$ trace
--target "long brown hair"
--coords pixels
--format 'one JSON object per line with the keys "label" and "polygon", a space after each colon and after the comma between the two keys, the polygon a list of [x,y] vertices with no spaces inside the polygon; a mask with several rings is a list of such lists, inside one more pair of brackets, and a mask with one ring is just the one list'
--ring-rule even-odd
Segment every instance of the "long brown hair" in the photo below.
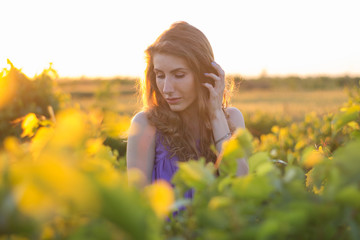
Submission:
{"label": "long brown hair", "polygon": [[[207,105],[209,94],[208,90],[200,84],[207,81],[203,73],[216,72],[210,63],[214,61],[214,56],[212,48],[207,38],[200,30],[185,22],[181,21],[173,24],[157,38],[155,42],[145,50],[147,66],[145,72],[145,77],[141,82],[141,87],[144,109],[151,124],[161,133],[163,143],[172,155],[177,155],[180,161],[186,161],[190,159],[197,159],[202,156],[208,161],[216,162],[216,154],[209,148],[214,142],[208,108]],[[183,58],[194,75],[195,81],[195,85],[198,94],[197,101],[197,109],[201,123],[199,125],[200,135],[200,139],[194,139],[188,127],[177,112],[172,111],[158,89],[156,82],[156,77],[154,71],[153,57],[155,53],[163,53],[172,55]],[[227,106],[226,90],[223,99],[223,109]]]}

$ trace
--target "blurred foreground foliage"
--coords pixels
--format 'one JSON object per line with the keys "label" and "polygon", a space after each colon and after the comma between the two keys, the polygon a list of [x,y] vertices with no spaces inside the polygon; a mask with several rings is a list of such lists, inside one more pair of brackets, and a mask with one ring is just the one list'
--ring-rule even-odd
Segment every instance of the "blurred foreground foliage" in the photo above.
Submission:
{"label": "blurred foreground foliage", "polygon": [[[10,65],[10,69],[3,69],[0,73],[0,148],[2,148],[4,139],[8,136],[12,136],[16,137],[21,141],[28,140],[31,135],[27,135],[22,132],[21,124],[27,114],[31,113],[42,121],[38,121],[39,126],[35,125],[33,127],[45,126],[50,123],[46,120],[53,118],[55,113],[60,110],[74,105],[70,100],[70,94],[65,94],[57,88],[58,73],[51,66],[43,71],[40,75],[36,76],[32,79],[29,78],[18,69],[8,60],[8,64]],[[130,123],[129,117],[121,116],[110,110],[114,103],[111,100],[112,95],[108,92],[110,87],[109,83],[104,83],[105,87],[99,88],[96,97],[96,101],[93,107],[101,110],[104,114],[105,123],[103,125],[104,128],[108,129],[106,138],[104,140],[105,144],[118,152],[120,156],[124,156],[126,149],[125,135],[115,135],[119,128],[127,128],[129,125],[123,123]],[[31,121],[28,117],[27,121]]]}
{"label": "blurred foreground foliage", "polygon": [[[180,169],[173,178],[176,193],[178,197],[190,188],[196,189],[194,199],[181,214],[168,223],[164,229],[169,239],[360,239],[360,128],[360,92],[357,88],[347,103],[336,113],[329,114],[321,118],[311,113],[301,122],[282,127],[274,126],[271,133],[252,139],[246,130],[240,130],[225,145],[224,154],[220,167],[220,177],[214,179],[214,168],[210,165],[205,165],[203,161],[180,163]],[[250,174],[244,177],[235,177],[236,158],[247,157],[250,168]],[[193,168],[198,174],[195,178]]]}
{"label": "blurred foreground foliage", "polygon": [[21,133],[21,128],[19,124],[19,119],[29,113],[33,113],[37,115],[46,118],[50,117],[49,107],[55,112],[60,108],[60,103],[66,96],[61,94],[55,90],[55,84],[54,79],[58,78],[56,71],[51,66],[43,71],[40,75],[36,76],[32,79],[29,78],[18,69],[14,67],[12,63],[8,60],[9,65],[11,66],[10,69],[3,69],[0,73],[0,145],[6,136],[15,136],[19,137]]}
{"label": "blurred foreground foliage", "polygon": [[[159,182],[143,191],[133,187],[142,180],[139,171],[128,172],[129,180],[125,171],[124,159],[117,160],[117,154],[102,143],[109,131],[125,132],[121,127],[112,125],[112,121],[107,120],[101,111],[84,112],[78,109],[71,108],[57,112],[56,117],[56,122],[49,121],[46,125],[33,114],[28,114],[24,119],[23,129],[24,135],[31,136],[31,142],[21,143],[14,137],[7,138],[4,142],[4,149],[0,154],[0,235],[5,236],[9,239],[16,239],[21,236],[27,239],[161,239],[161,220],[168,212],[173,200],[173,191],[169,183]],[[168,198],[165,204],[153,193],[165,191]],[[153,207],[152,202],[157,202]]]}
{"label": "blurred foreground foliage", "polygon": [[[0,238],[7,239],[360,239],[360,115],[360,91],[356,88],[345,105],[338,111],[321,117],[311,113],[302,122],[273,125],[270,132],[255,137],[247,130],[238,130],[231,139],[224,144],[224,151],[216,164],[205,164],[205,159],[179,163],[179,169],[173,178],[174,190],[168,183],[161,181],[140,189],[144,177],[137,171],[126,172],[126,160],[116,149],[106,146],[106,138],[125,138],[130,119],[107,110],[107,105],[87,111],[74,107],[59,110],[52,119],[42,118],[37,114],[29,113],[22,118],[22,137],[30,140],[23,142],[14,137],[4,139],[4,148],[0,152]],[[237,158],[247,157],[251,172],[245,177],[235,177]],[[191,188],[195,190],[194,200],[183,199],[183,194]],[[216,166],[219,166],[220,176],[216,177]],[[99,94],[99,98],[104,99],[107,94]]]}

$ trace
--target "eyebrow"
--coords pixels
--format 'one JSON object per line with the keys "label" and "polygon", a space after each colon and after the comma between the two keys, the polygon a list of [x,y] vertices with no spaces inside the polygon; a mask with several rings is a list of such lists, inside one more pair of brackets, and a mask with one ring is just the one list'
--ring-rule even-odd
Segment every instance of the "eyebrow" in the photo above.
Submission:
{"label": "eyebrow", "polygon": [[[170,71],[170,73],[173,73],[181,70],[185,70],[185,71],[189,69],[181,67],[179,68],[177,68]],[[163,71],[156,68],[154,68],[154,71]]]}

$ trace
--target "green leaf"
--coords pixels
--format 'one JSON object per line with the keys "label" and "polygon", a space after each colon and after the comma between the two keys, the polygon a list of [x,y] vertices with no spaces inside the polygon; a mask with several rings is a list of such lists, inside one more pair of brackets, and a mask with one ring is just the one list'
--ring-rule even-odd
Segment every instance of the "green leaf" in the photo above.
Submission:
{"label": "green leaf", "polygon": [[349,134],[351,134],[351,138],[354,139],[360,140],[360,130],[354,130]]}
{"label": "green leaf", "polygon": [[264,169],[260,171],[264,174],[264,170],[267,169],[271,169],[273,166],[267,153],[265,152],[258,152],[253,155],[248,159],[249,167],[249,172],[251,173],[255,173],[260,169]]}
{"label": "green leaf", "polygon": [[262,224],[257,234],[259,240],[260,239],[268,239],[274,237],[275,240],[275,237],[280,230],[282,225],[278,220],[273,218],[269,218]]}
{"label": "green leaf", "polygon": [[[102,206],[101,217],[110,221],[115,226],[123,231],[132,239],[159,239],[160,222],[153,211],[150,207],[147,202],[144,202],[145,198],[141,197],[138,191],[134,191],[129,189],[123,189],[122,187],[118,187],[116,189],[110,189],[100,186],[99,187],[99,193],[103,202]],[[139,231],[140,228],[146,231]]]}
{"label": "green leaf", "polygon": [[179,162],[178,165],[179,169],[174,175],[172,182],[178,187],[182,188],[181,192],[190,188],[195,188],[193,189],[199,190],[203,189],[212,184],[215,180],[215,174],[214,176],[215,168],[211,165],[205,165],[205,159],[202,158],[197,161],[193,160],[186,162]]}
{"label": "green leaf", "polygon": [[223,149],[222,154],[220,158],[220,167],[219,165],[220,174],[223,176],[229,175],[234,176],[236,175],[237,167],[237,160],[243,158],[249,157],[252,151],[252,135],[248,130],[244,129],[238,129],[234,134],[231,139],[223,143]]}
{"label": "green leaf", "polygon": [[347,206],[352,206],[356,208],[360,208],[360,192],[359,190],[356,186],[352,185],[347,187],[346,187],[338,192],[336,198],[337,201]]}
{"label": "green leaf", "polygon": [[349,122],[357,120],[359,118],[360,106],[356,105],[344,109],[346,111],[336,114],[332,122],[332,125],[334,130],[334,134],[335,134],[344,126]]}
{"label": "green leaf", "polygon": [[244,177],[235,179],[233,182],[232,189],[237,196],[243,199],[252,199],[252,201],[256,201],[257,200],[261,201],[267,199],[272,191],[274,190],[274,186],[272,186],[271,182],[268,177],[264,176],[258,176],[251,174],[248,175]]}
{"label": "green leaf", "polygon": [[218,190],[219,192],[223,192],[226,187],[231,185],[234,178],[232,177],[234,176],[227,175],[227,176],[220,180],[220,182],[218,184]]}
{"label": "green leaf", "polygon": [[300,167],[294,166],[287,166],[285,169],[285,173],[283,179],[285,183],[287,183],[291,182],[295,180],[304,180],[304,172]]}
{"label": "green leaf", "polygon": [[341,180],[343,184],[350,184],[358,182],[360,182],[360,177],[359,173],[360,165],[360,140],[356,140],[356,141],[349,142],[349,143],[342,147],[337,149],[334,153],[333,157],[333,161],[336,167],[340,172],[342,176],[340,180]]}

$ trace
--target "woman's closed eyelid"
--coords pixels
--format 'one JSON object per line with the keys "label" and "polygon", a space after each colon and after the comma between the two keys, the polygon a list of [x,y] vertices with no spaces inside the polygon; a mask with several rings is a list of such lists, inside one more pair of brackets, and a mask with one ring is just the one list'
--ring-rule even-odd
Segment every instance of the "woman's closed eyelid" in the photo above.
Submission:
{"label": "woman's closed eyelid", "polygon": [[178,78],[182,78],[186,75],[183,73],[179,73],[181,74],[175,74],[175,77]]}
{"label": "woman's closed eyelid", "polygon": [[[176,73],[172,75],[176,77],[174,78],[181,78],[185,77],[186,74],[184,73]],[[157,75],[156,73],[156,78],[165,78],[165,75],[163,74],[158,73]]]}
{"label": "woman's closed eyelid", "polygon": [[178,78],[181,78],[185,76],[186,74],[186,72],[182,71],[178,71],[174,73],[174,76]]}

